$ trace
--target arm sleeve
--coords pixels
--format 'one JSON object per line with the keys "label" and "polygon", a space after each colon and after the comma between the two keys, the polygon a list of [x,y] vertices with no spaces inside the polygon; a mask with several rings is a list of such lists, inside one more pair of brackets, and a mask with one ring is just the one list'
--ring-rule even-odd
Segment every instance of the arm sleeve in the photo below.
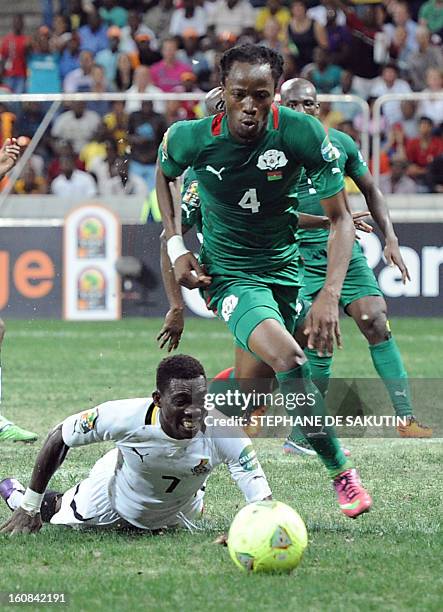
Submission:
{"label": "arm sleeve", "polygon": [[312,181],[321,199],[332,197],[344,188],[344,178],[337,162],[340,154],[337,148],[333,145],[319,120],[313,117],[293,112],[288,115],[284,131],[287,144],[293,155],[304,167],[307,175]]}
{"label": "arm sleeve", "polygon": [[138,403],[129,405],[125,400],[117,400],[104,403],[85,411],[69,416],[62,424],[62,436],[65,443],[68,447],[73,447],[86,445],[101,441],[122,440],[144,424],[147,407],[144,411]]}
{"label": "arm sleeve", "polygon": [[345,171],[346,175],[354,179],[359,177],[369,172],[368,166],[354,140],[348,135],[343,133],[342,143],[345,149],[347,156],[345,167]]}
{"label": "arm sleeve", "polygon": [[198,135],[194,134],[195,130],[194,125],[197,122],[191,121],[181,121],[174,124],[166,131],[164,135],[158,151],[158,156],[159,164],[163,172],[167,177],[174,178],[181,175],[187,167],[191,166],[196,154],[195,147],[198,142]]}
{"label": "arm sleeve", "polygon": [[234,481],[241,490],[247,502],[250,503],[262,500],[271,495],[271,491],[265,475],[257,458],[255,450],[249,438],[245,437],[238,437],[234,438],[216,438],[216,444],[220,459],[220,461],[226,464]]}

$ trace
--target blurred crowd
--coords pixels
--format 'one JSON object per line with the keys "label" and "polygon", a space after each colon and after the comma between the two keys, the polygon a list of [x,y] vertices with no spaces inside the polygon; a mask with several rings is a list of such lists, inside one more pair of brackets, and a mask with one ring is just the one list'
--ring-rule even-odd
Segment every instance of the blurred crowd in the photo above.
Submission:
{"label": "blurred crowd", "polygon": [[[412,1],[386,0],[382,2],[327,0],[320,1],[246,0],[41,0],[43,23],[30,35],[26,26],[26,16],[14,15],[11,30],[0,42],[0,93],[121,92],[161,93],[166,92],[200,94],[219,84],[218,58],[228,47],[245,42],[257,42],[280,51],[285,59],[283,80],[299,76],[312,80],[319,93],[354,94],[367,100],[371,108],[376,98],[386,93],[441,92],[443,83],[443,0]],[[79,194],[85,196],[153,192],[156,151],[166,127],[177,120],[203,117],[204,110],[198,99],[185,102],[96,101],[71,103],[61,107],[43,136],[31,161],[11,189],[16,194]],[[390,101],[383,106],[382,128],[381,185],[385,193],[443,192],[443,99],[418,101]],[[32,138],[47,112],[47,103],[2,103],[0,96],[0,141],[15,134]],[[326,126],[344,130],[358,142],[364,124],[360,105],[341,101],[321,104],[321,118]]]}

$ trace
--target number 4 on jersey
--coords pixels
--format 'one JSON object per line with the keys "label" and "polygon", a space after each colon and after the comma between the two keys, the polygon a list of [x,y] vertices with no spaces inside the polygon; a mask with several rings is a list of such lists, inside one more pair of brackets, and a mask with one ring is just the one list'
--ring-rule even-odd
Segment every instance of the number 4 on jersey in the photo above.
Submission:
{"label": "number 4 on jersey", "polygon": [[251,213],[256,213],[259,211],[260,203],[257,198],[257,193],[255,188],[250,188],[244,195],[238,203],[238,205],[244,209],[251,209]]}

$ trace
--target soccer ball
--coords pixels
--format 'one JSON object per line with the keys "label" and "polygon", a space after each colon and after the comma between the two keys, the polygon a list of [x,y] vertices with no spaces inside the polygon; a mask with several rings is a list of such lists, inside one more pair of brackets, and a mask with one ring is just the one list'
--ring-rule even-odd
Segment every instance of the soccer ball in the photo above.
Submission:
{"label": "soccer ball", "polygon": [[307,545],[307,533],[305,525],[298,513],[288,505],[278,501],[260,501],[248,505],[241,509],[235,517],[231,525],[228,536],[228,547],[231,558],[238,567],[245,571],[260,572],[277,572],[290,571],[297,567]]}

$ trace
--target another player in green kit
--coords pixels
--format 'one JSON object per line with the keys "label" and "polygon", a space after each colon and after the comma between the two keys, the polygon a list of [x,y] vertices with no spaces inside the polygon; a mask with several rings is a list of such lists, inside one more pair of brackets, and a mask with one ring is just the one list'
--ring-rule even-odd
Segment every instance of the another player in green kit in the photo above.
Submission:
{"label": "another player in green kit", "polygon": [[[169,256],[180,284],[192,288],[201,287],[210,305],[224,319],[239,345],[272,367],[284,395],[302,390],[314,398],[314,406],[299,407],[298,414],[323,417],[325,413],[323,398],[311,381],[309,367],[300,344],[293,337],[297,330],[300,307],[297,297],[300,284],[299,254],[293,231],[297,222],[295,190],[303,165],[322,197],[322,204],[331,221],[327,279],[306,319],[304,334],[298,334],[298,339],[307,337],[308,346],[323,351],[332,351],[335,338],[339,344],[338,299],[351,254],[355,231],[343,191],[343,178],[335,159],[335,151],[319,122],[314,118],[272,105],[276,85],[282,73],[283,58],[273,51],[258,45],[246,45],[228,50],[221,58],[222,82],[226,113],[197,121],[179,122],[169,129],[159,150],[159,165],[157,175],[157,195],[163,219]],[[346,458],[332,430],[305,427],[304,431],[332,476],[342,512],[353,518],[368,510],[373,502],[361,484],[357,472]],[[197,174],[202,205],[203,243],[201,258],[205,272],[185,246],[181,234],[181,218],[174,208],[168,182],[181,174],[189,165]]]}
{"label": "another player in green kit", "polygon": [[[408,379],[399,350],[391,333],[387,316],[387,306],[376,279],[359,244],[355,240],[349,266],[341,291],[340,304],[349,315],[353,317],[362,333],[368,341],[372,360],[376,371],[385,383],[397,416],[408,417],[408,424],[397,427],[401,437],[416,438],[429,438],[433,430],[421,424],[413,415]],[[409,279],[409,274],[401,256],[396,235],[382,194],[376,187],[367,165],[353,139],[346,134],[331,128],[328,133],[332,144],[339,153],[338,164],[343,174],[352,178],[364,195],[369,209],[383,234],[386,243],[385,254],[388,261],[398,266],[404,282]],[[328,230],[311,231],[299,229],[300,249],[304,263],[304,286],[302,293],[307,300],[313,301],[325,282],[327,269]],[[310,81],[299,78],[286,81],[281,88],[281,104],[294,110],[314,116],[319,114],[316,89]],[[318,355],[316,351],[308,348],[306,352],[311,368],[312,376],[322,393],[326,392],[331,371],[332,355]],[[322,213],[319,195],[308,177],[303,177],[298,186],[299,212],[316,215]],[[285,451],[300,454],[311,454],[312,450],[301,435],[296,439],[286,441]]]}

